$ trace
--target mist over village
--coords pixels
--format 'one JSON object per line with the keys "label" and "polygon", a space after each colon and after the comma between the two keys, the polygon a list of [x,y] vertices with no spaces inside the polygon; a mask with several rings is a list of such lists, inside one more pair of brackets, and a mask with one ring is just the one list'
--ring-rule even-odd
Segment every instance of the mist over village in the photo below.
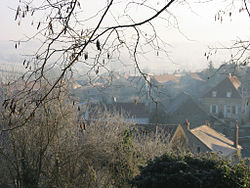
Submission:
{"label": "mist over village", "polygon": [[10,2],[3,0],[0,9],[1,22],[0,39],[0,187],[118,187],[148,188],[155,187],[171,187],[175,188],[196,187],[208,188],[221,187],[250,187],[250,182],[250,55],[249,26],[250,0],[217,1],[171,0],[158,1],[150,0],[111,0],[105,1],[59,0],[14,0]]}

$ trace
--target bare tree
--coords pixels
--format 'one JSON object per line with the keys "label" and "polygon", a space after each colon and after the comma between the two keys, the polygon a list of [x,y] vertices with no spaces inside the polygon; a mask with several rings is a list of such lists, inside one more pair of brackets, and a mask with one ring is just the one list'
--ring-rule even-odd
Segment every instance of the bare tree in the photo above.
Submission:
{"label": "bare tree", "polygon": [[[0,171],[1,175],[5,174],[2,183],[12,187],[37,187],[42,185],[41,182],[45,183],[43,179],[50,178],[52,179],[53,174],[57,167],[57,155],[62,154],[62,149],[70,154],[71,153],[74,158],[73,151],[74,153],[76,148],[71,147],[77,144],[78,135],[77,134],[79,129],[76,123],[76,114],[72,105],[67,103],[62,94],[57,100],[54,100],[49,103],[43,103],[41,106],[26,125],[8,132],[6,132],[0,136],[1,140],[0,151],[1,165],[5,170]],[[17,112],[11,115],[3,106],[1,109],[1,125],[3,129],[8,128],[11,122],[14,124],[21,120],[19,116],[18,118]]]}
{"label": "bare tree", "polygon": [[[109,71],[107,63],[118,60],[122,52],[128,55],[135,64],[135,69],[142,75],[149,85],[151,84],[147,78],[147,74],[142,72],[139,65],[138,55],[144,54],[149,50],[154,50],[156,55],[161,51],[165,52],[164,47],[165,43],[159,37],[155,28],[154,20],[158,19],[167,20],[167,17],[171,16],[167,9],[177,1],[171,0],[160,3],[154,3],[152,7],[152,1],[147,0],[143,1],[117,1],[113,0],[100,2],[94,6],[95,11],[88,11],[88,7],[92,4],[77,0],[66,0],[62,1],[54,0],[45,0],[43,1],[20,1],[19,5],[16,10],[15,20],[20,24],[30,17],[35,19],[31,23],[37,30],[37,34],[22,41],[16,41],[15,46],[17,48],[24,42],[34,39],[40,40],[41,44],[36,53],[28,58],[24,59],[23,64],[27,71],[19,80],[23,80],[25,87],[18,91],[13,102],[18,109],[18,103],[25,97],[32,98],[33,90],[39,90],[42,84],[46,83],[48,87],[47,91],[41,94],[39,98],[29,102],[34,103],[35,101],[36,105],[30,105],[31,113],[21,124],[25,124],[40,105],[42,101],[49,100],[50,93],[56,88],[63,88],[62,86],[66,81],[70,79],[74,71],[80,66],[84,66],[91,83],[91,77],[99,77],[99,72],[104,71]],[[133,13],[137,10],[148,13],[137,18],[139,16]],[[49,79],[50,72],[59,69],[54,75],[54,79]],[[7,100],[4,105],[9,104]]]}
{"label": "bare tree", "polygon": [[[231,56],[229,60],[228,61],[234,62],[236,66],[246,66],[249,64],[250,56],[250,39],[248,38],[239,38],[235,39],[231,39],[234,40],[231,45],[232,46],[222,46],[210,47],[208,52],[205,55],[207,59],[214,54],[215,54],[220,51],[229,51],[231,52]],[[237,11],[240,13],[244,13],[250,18],[249,4],[250,0],[241,0],[239,1],[234,0],[230,1],[225,1],[227,2],[227,6],[220,9],[216,12],[214,18],[216,23],[217,22],[221,22],[223,25],[223,20],[228,18],[233,19],[234,17],[235,11]]]}
{"label": "bare tree", "polygon": [[[125,122],[122,116],[116,114],[112,114],[99,110],[95,114],[95,120],[86,122],[79,121],[78,113],[72,104],[68,102],[68,98],[61,93],[60,98],[41,105],[37,110],[33,117],[26,125],[3,133],[0,137],[0,163],[1,167],[0,172],[0,186],[5,187],[63,187],[67,186],[74,187],[84,186],[89,187],[115,187],[124,186],[128,183],[127,180],[132,178],[139,172],[138,165],[144,165],[148,159],[152,159],[157,155],[165,153],[169,149],[168,141],[163,133],[153,133],[149,135],[136,135],[137,131],[133,124]],[[1,108],[1,126],[9,126],[9,120],[14,121],[16,117],[12,114],[11,118],[4,108]]]}
{"label": "bare tree", "polygon": [[[45,82],[48,86],[48,90],[40,94],[39,98],[34,99],[30,101],[29,109],[32,111],[24,120],[13,127],[21,126],[27,122],[43,101],[50,100],[50,93],[56,88],[62,88],[58,92],[64,89],[62,86],[66,81],[71,79],[73,73],[80,67],[84,67],[86,74],[89,78],[91,83],[92,79],[99,76],[100,72],[109,71],[108,63],[115,62],[123,54],[127,54],[134,63],[134,67],[143,77],[148,83],[150,92],[153,85],[148,79],[147,74],[140,69],[139,56],[144,55],[149,51],[154,51],[157,56],[161,52],[168,56],[164,47],[168,44],[160,39],[157,32],[157,24],[156,20],[170,24],[169,18],[176,19],[169,9],[175,5],[184,4],[188,4],[193,1],[177,0],[169,0],[158,2],[147,0],[124,0],[118,1],[114,0],[100,1],[96,4],[79,0],[61,0],[25,1],[20,1],[16,11],[15,20],[20,24],[26,20],[31,19],[31,24],[37,31],[37,33],[23,41],[16,41],[15,46],[17,48],[24,42],[35,39],[40,41],[41,45],[33,55],[24,59],[23,64],[27,71],[19,80],[23,80],[25,87],[17,92],[14,101],[5,101],[5,105],[12,109],[11,112],[15,112],[12,107],[18,108],[21,100],[26,96],[32,99],[33,89],[38,90]],[[236,42],[232,48],[238,49],[233,58],[238,60],[245,64],[249,62],[249,40],[245,41],[241,40]],[[250,13],[247,5],[247,0],[243,0],[241,10]],[[54,79],[48,79],[53,70]],[[217,16],[221,21],[221,10]],[[210,56],[212,52],[210,52],[205,55]],[[235,1],[227,1],[231,4]],[[16,105],[10,106],[11,102]],[[197,2],[207,2],[202,0]]]}

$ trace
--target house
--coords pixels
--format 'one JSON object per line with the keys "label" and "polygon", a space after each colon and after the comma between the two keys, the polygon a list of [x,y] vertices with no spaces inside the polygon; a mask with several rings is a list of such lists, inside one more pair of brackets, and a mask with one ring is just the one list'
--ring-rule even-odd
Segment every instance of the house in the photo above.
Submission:
{"label": "house", "polygon": [[159,83],[163,85],[168,85],[172,86],[176,84],[179,84],[180,82],[180,78],[175,76],[174,74],[165,74],[161,75],[157,75],[153,76],[155,80]]}
{"label": "house", "polygon": [[193,129],[190,129],[190,124],[187,120],[183,126],[184,126],[184,130],[186,135],[189,148],[192,152],[193,153],[198,153],[213,152],[223,156],[230,160],[237,161],[241,156],[241,152],[242,148],[239,144],[239,128],[238,121],[236,121],[235,126],[235,131],[233,139],[233,141],[229,139],[224,135],[216,131],[210,127],[209,123],[200,126]]}
{"label": "house", "polygon": [[87,120],[96,120],[96,118],[100,116],[100,113],[102,113],[106,111],[112,114],[118,114],[122,115],[126,122],[132,122],[140,124],[145,124],[149,123],[149,113],[144,103],[140,103],[135,101],[136,102],[123,102],[125,103],[119,102],[115,102],[111,104],[87,104],[86,109],[84,113],[84,119]]}
{"label": "house", "polygon": [[198,97],[205,89],[206,84],[205,83],[206,81],[197,73],[185,73],[185,74],[180,80],[180,87],[181,87],[183,91],[185,91],[189,93],[193,96],[194,96]]}
{"label": "house", "polygon": [[246,67],[244,76],[242,76],[242,96],[244,101],[247,101],[244,103],[244,107],[246,110],[246,115],[248,112],[248,116],[249,118],[246,120],[250,120],[250,71],[250,67]]}
{"label": "house", "polygon": [[167,140],[169,143],[170,150],[177,153],[189,151],[188,143],[188,139],[183,128],[180,124],[136,124],[137,127],[139,131],[139,133],[146,134],[150,134],[155,133],[161,131],[163,136],[165,136]]}
{"label": "house", "polygon": [[162,98],[166,98],[166,95],[170,97],[175,96],[179,93],[180,89],[180,80],[181,76],[177,76],[174,74],[163,74],[161,75],[154,75],[153,77],[155,81],[155,86],[156,84],[159,89],[159,99],[162,100]]}
{"label": "house", "polygon": [[239,144],[239,129],[238,122],[235,123],[235,132],[234,136],[233,141],[229,139],[222,134],[216,131],[210,127],[209,123],[200,126],[192,129],[190,127],[190,123],[186,120],[183,125],[173,124],[136,124],[139,130],[147,133],[154,132],[160,129],[164,131],[169,140],[170,148],[173,152],[191,152],[195,154],[202,153],[211,152],[216,153],[225,157],[230,160],[237,161],[241,156],[241,152],[242,148]]}
{"label": "house", "polygon": [[116,102],[112,104],[107,105],[107,107],[108,111],[115,112],[119,112],[117,113],[125,115],[125,120],[129,122],[134,122],[139,124],[141,123],[145,123],[143,124],[149,123],[149,113],[144,103],[140,103],[136,101],[134,102],[127,102],[122,103]]}
{"label": "house", "polygon": [[207,113],[201,104],[199,104],[199,101],[194,98],[186,92],[183,92],[180,94],[168,104],[166,110],[168,123],[172,123],[181,124],[187,119],[192,122],[192,126],[198,126],[205,123],[207,121],[214,121],[216,117],[211,116],[208,112]]}
{"label": "house", "polygon": [[241,83],[237,77],[230,74],[227,77],[218,84],[203,95],[202,100],[206,111],[221,118],[238,119],[244,118],[244,115],[249,115],[246,109],[243,105],[247,102],[243,99],[241,89]]}

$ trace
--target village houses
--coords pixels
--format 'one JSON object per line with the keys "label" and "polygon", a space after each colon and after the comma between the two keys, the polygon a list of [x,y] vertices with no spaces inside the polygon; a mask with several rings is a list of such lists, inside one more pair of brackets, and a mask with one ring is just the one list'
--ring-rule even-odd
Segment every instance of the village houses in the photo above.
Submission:
{"label": "village houses", "polygon": [[237,77],[230,74],[227,77],[218,84],[203,95],[202,99],[202,103],[203,103],[206,110],[207,111],[212,114],[215,115],[220,118],[228,119],[249,120],[249,107],[246,105],[247,101],[242,94],[242,85],[240,81]]}

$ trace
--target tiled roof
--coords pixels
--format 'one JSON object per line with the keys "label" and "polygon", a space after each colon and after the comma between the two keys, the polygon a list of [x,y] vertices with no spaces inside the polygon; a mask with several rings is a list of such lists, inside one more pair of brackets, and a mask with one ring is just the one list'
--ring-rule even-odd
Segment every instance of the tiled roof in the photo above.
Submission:
{"label": "tiled roof", "polygon": [[164,74],[162,75],[155,75],[154,78],[156,80],[160,83],[166,83],[170,81],[177,83],[181,82],[180,81],[180,78],[179,78],[172,74]]}
{"label": "tiled roof", "polygon": [[187,93],[185,92],[180,93],[175,99],[171,101],[167,107],[168,123],[178,123],[182,124],[187,118],[191,123],[192,121],[192,126],[194,126],[195,127],[205,123],[207,120],[210,121],[214,119],[211,115],[208,114],[199,103],[197,100]]}
{"label": "tiled roof", "polygon": [[179,94],[176,98],[171,101],[167,108],[167,112],[168,114],[172,114],[173,113],[183,105],[185,101],[190,100],[192,100],[192,98],[188,93],[184,92],[180,93],[182,94]]}
{"label": "tiled roof", "polygon": [[205,80],[201,78],[201,76],[196,73],[190,73],[190,77],[197,80],[203,81]]}
{"label": "tiled roof", "polygon": [[235,89],[237,89],[238,90],[241,85],[241,83],[239,79],[235,76],[228,75],[230,76],[228,77],[232,84],[234,85]]}
{"label": "tiled roof", "polygon": [[216,91],[216,97],[213,98],[226,98],[227,96],[227,92],[231,91],[231,97],[229,98],[241,98],[241,96],[239,90],[241,83],[237,77],[229,75],[228,77],[227,77],[217,85],[209,90],[203,97],[210,98],[214,97],[212,95],[213,90],[214,91]]}
{"label": "tiled roof", "polygon": [[149,114],[146,108],[144,103],[121,103],[115,102],[117,103],[107,105],[107,108],[112,111],[114,111],[114,110],[120,113],[125,113],[126,116],[126,113],[130,116],[137,118],[145,118],[149,117]]}
{"label": "tiled roof", "polygon": [[149,132],[155,132],[157,128],[158,129],[163,130],[165,134],[170,136],[170,140],[173,137],[177,129],[180,125],[176,124],[155,124],[149,123],[147,124],[136,124],[136,126],[140,129],[138,130],[143,130]]}
{"label": "tiled roof", "polygon": [[[217,153],[221,153],[225,156],[228,156],[232,154],[238,150],[234,147],[234,142],[225,137],[223,134],[217,132],[213,129],[207,126],[207,125],[203,125],[201,126],[190,130],[191,133],[195,136],[203,143],[213,152]],[[237,146],[241,149],[242,149],[241,146]]]}
{"label": "tiled roof", "polygon": [[109,104],[93,104],[95,103],[88,104],[87,110],[88,112],[88,119],[96,119],[96,116],[106,110],[110,113],[112,114],[115,113],[115,114],[117,113],[125,116],[125,118],[149,118],[149,112],[148,112],[146,107],[145,107],[144,103],[125,103],[115,102],[117,103]]}

